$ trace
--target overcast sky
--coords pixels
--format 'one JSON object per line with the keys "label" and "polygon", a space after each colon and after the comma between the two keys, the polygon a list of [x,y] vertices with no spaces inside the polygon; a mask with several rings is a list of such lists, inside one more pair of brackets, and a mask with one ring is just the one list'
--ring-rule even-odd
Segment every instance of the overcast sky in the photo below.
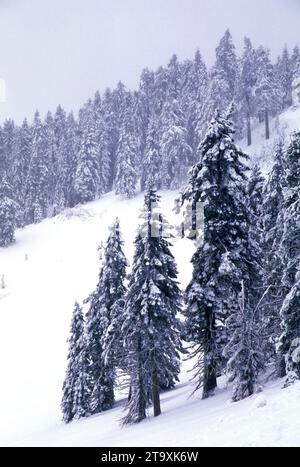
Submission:
{"label": "overcast sky", "polygon": [[69,110],[77,111],[80,105],[95,93],[96,88],[102,91],[109,86],[113,88],[120,79],[130,88],[136,87],[142,67],[156,68],[167,63],[173,52],[181,59],[192,57],[198,47],[209,64],[213,61],[215,47],[228,26],[231,30],[236,46],[240,50],[244,34],[250,36],[255,44],[262,43],[272,49],[273,56],[277,56],[285,43],[291,47],[300,40],[300,0],[0,0],[0,79],[4,79],[6,84],[6,103],[0,103],[0,120],[12,116],[18,123],[26,116],[31,119],[36,107],[44,114],[48,109],[54,110],[59,103]]}

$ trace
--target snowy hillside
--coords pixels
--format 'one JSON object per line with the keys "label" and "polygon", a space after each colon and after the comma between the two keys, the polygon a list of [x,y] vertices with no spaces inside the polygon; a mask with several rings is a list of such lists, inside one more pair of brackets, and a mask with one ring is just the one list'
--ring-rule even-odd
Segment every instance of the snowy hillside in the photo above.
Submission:
{"label": "snowy hillside", "polygon": [[[137,224],[137,213],[142,203],[141,195],[130,201],[123,201],[108,193],[102,200],[66,212],[56,217],[17,231],[16,244],[0,251],[0,277],[4,274],[5,288],[0,290],[1,325],[0,330],[0,365],[2,372],[2,383],[0,439],[0,445],[49,446],[134,446],[143,445],[164,446],[238,445],[247,446],[274,445],[298,445],[300,437],[300,423],[297,415],[300,402],[300,385],[282,391],[280,381],[270,383],[262,393],[236,404],[230,403],[230,392],[225,388],[218,390],[216,396],[206,401],[201,401],[199,393],[189,399],[193,387],[186,372],[191,363],[184,363],[180,383],[175,390],[162,394],[162,405],[163,415],[157,419],[149,418],[137,427],[120,428],[119,421],[123,414],[124,394],[120,394],[115,408],[105,413],[65,425],[61,421],[60,404],[62,383],[64,376],[67,349],[66,345],[74,299],[81,301],[93,290],[96,283],[99,267],[97,246],[106,239],[109,225],[115,216],[119,216],[126,243],[125,248],[128,259],[132,259],[133,249],[132,244]],[[179,267],[181,286],[186,286],[191,274],[189,260],[193,251],[193,244],[188,240],[176,239],[174,252]],[[173,205],[176,194],[171,192],[162,192],[162,206],[169,219],[174,222]]]}
{"label": "snowy hillside", "polygon": [[300,106],[296,107],[292,107],[275,118],[270,121],[270,140],[266,141],[265,138],[265,123],[258,124],[254,127],[252,135],[252,144],[249,148],[245,139],[239,143],[245,152],[250,155],[252,160],[260,166],[264,175],[268,174],[269,171],[272,166],[273,149],[278,140],[282,138],[284,141],[289,142],[290,134],[295,131],[300,130]]}

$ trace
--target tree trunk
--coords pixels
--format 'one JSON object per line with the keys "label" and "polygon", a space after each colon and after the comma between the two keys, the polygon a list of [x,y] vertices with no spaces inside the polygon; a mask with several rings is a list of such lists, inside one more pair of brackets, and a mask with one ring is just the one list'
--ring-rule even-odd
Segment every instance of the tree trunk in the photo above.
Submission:
{"label": "tree trunk", "polygon": [[269,115],[267,107],[265,110],[265,132],[266,140],[269,140],[270,139],[270,135],[269,120]]}
{"label": "tree trunk", "polygon": [[152,397],[153,403],[154,417],[159,416],[161,413],[160,401],[159,390],[159,385],[157,371],[156,365],[154,363],[152,371]]}
{"label": "tree trunk", "polygon": [[129,390],[127,401],[130,402],[132,395],[132,386],[130,383]]}
{"label": "tree trunk", "polygon": [[286,367],[284,355],[283,356],[280,352],[277,356],[276,363],[276,374],[278,378],[282,378],[286,376]]}
{"label": "tree trunk", "polygon": [[205,399],[212,396],[214,393],[215,388],[217,387],[216,370],[215,366],[211,364],[205,364],[204,370],[204,374],[203,389],[202,399]]}
{"label": "tree trunk", "polygon": [[252,142],[251,124],[251,118],[249,113],[248,111],[247,120],[247,142],[248,146],[251,146]]}

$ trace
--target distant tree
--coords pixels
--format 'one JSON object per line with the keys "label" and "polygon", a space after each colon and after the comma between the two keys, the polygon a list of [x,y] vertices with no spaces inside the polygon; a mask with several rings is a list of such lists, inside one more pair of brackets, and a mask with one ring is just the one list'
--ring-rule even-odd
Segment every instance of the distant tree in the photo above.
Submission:
{"label": "distant tree", "polygon": [[50,167],[50,163],[47,152],[45,150],[46,137],[45,132],[45,128],[40,119],[39,113],[37,111],[35,114],[32,130],[32,150],[26,186],[25,203],[25,215],[26,223],[36,223],[47,217],[49,210]]}
{"label": "distant tree", "polygon": [[292,105],[292,90],[293,72],[291,59],[288,51],[287,46],[285,46],[282,55],[279,57],[275,66],[275,71],[278,84],[279,88],[279,95],[281,99],[280,108],[282,111]]}
{"label": "distant tree", "polygon": [[270,51],[261,46],[256,50],[257,70],[257,80],[255,90],[256,101],[255,103],[258,116],[260,121],[265,121],[265,137],[268,141],[270,137],[269,116],[274,115],[279,109],[278,87],[275,78],[274,67],[270,61],[269,52]]}
{"label": "distant tree", "polygon": [[168,101],[164,107],[161,119],[161,124],[162,126],[160,143],[161,147],[161,170],[162,174],[161,177],[163,187],[169,189],[176,189],[180,187],[187,177],[187,173],[192,157],[192,150],[187,141],[188,139],[188,134],[184,122],[184,117],[178,105],[178,101],[175,100],[171,102]]}
{"label": "distant tree", "polygon": [[142,177],[141,185],[142,189],[152,186],[157,187],[155,188],[160,189],[162,184],[161,175],[161,159],[160,136],[160,132],[158,126],[158,121],[154,116],[150,121],[149,126],[144,153],[144,157],[142,161],[142,172],[141,179]]}
{"label": "distant tree", "polygon": [[240,71],[237,77],[236,92],[236,97],[238,105],[239,114],[241,118],[246,120],[247,132],[247,142],[249,147],[252,143],[251,122],[251,117],[253,117],[255,104],[254,101],[254,88],[257,80],[256,59],[255,51],[249,38],[245,37],[244,40],[244,47],[243,54],[240,60],[239,67]]}
{"label": "distant tree", "polygon": [[299,45],[296,45],[293,50],[293,52],[291,56],[291,64],[292,76],[292,80],[293,80],[300,77],[300,49]]}
{"label": "distant tree", "polygon": [[3,178],[0,183],[0,246],[3,247],[7,246],[15,241],[16,216],[17,214],[17,204],[13,199],[12,188],[5,178]]}
{"label": "distant tree", "polygon": [[81,116],[80,133],[80,138],[77,168],[74,179],[74,185],[73,200],[75,204],[82,204],[93,200],[97,198],[99,191],[99,162],[97,149],[96,132],[95,122],[93,117],[92,104],[89,102],[85,111]]}
{"label": "distant tree", "polygon": [[[116,194],[119,194],[126,198],[131,198],[135,195],[136,191],[138,174],[136,166],[137,142],[135,135],[132,117],[130,110],[130,103],[128,103],[128,107],[125,113],[116,154],[116,166],[115,189]],[[130,97],[128,101],[132,101]]]}

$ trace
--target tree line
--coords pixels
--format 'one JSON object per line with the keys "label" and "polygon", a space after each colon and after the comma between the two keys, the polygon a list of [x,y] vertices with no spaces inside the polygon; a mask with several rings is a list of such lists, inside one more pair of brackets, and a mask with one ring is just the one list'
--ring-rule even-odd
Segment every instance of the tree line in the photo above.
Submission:
{"label": "tree line", "polygon": [[157,188],[178,189],[184,185],[188,168],[196,162],[197,149],[217,108],[224,111],[233,99],[236,105],[236,110],[233,116],[238,137],[246,136],[251,145],[251,127],[256,120],[265,121],[267,139],[270,135],[269,119],[292,104],[292,80],[300,75],[300,49],[296,45],[291,54],[286,47],[276,62],[272,63],[269,50],[262,46],[254,47],[249,39],[245,37],[244,48],[241,56],[237,56],[230,32],[227,29],[216,50],[216,60],[211,69],[207,67],[198,49],[193,59],[181,61],[174,54],[166,67],[159,67],[156,71],[144,69],[141,74],[139,88],[135,91],[130,91],[120,82],[114,90],[108,89],[102,95],[98,92],[84,104],[76,117],[59,106],[54,114],[48,112],[44,120],[36,111],[32,124],[25,120],[20,126],[7,119],[0,128],[0,218],[1,222],[0,241],[2,247],[14,241],[14,229],[52,216],[66,208],[97,199],[113,189],[119,195],[130,198],[140,189],[144,190],[150,180],[154,180]]}

